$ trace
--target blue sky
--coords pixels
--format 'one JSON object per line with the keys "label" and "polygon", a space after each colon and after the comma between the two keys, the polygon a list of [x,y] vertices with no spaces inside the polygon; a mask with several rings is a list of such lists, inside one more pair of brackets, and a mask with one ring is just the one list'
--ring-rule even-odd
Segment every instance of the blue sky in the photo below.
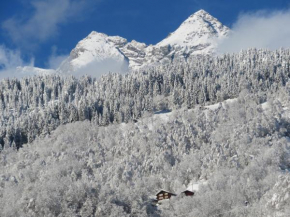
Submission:
{"label": "blue sky", "polygon": [[76,43],[85,37],[93,30],[111,35],[119,35],[130,40],[134,39],[149,44],[154,44],[166,37],[169,33],[173,31],[188,17],[199,9],[204,9],[217,18],[224,24],[231,27],[236,23],[240,14],[253,13],[257,11],[266,10],[268,13],[272,11],[284,11],[289,9],[290,4],[290,0],[174,0],[8,0],[1,0],[0,5],[0,48],[11,56],[8,61],[13,58],[13,64],[20,64],[24,65],[30,63],[38,67],[48,68],[54,66],[67,55],[75,47]]}

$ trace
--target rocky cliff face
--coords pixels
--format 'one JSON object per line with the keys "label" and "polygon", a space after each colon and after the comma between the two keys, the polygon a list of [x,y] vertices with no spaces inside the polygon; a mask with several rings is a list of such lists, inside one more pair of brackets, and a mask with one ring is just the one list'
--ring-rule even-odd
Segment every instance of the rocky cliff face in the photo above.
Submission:
{"label": "rocky cliff face", "polygon": [[115,66],[111,68],[109,67],[103,70],[114,71],[125,71],[130,69],[135,70],[148,65],[164,63],[170,62],[176,58],[182,58],[186,59],[192,55],[213,54],[219,41],[228,35],[229,29],[209,14],[203,10],[200,10],[192,15],[185,21],[180,26],[176,31],[172,33],[166,38],[155,45],[147,45],[134,40],[129,42],[124,38],[117,36],[111,36],[101,33],[93,32],[87,37],[78,43],[76,47],[72,51],[69,58],[63,62],[57,71],[66,73],[67,72],[74,72],[82,69],[90,65],[101,64],[105,62],[109,62],[105,65]]}
{"label": "rocky cliff face", "polygon": [[146,50],[147,46],[145,43],[141,43],[134,40],[121,47],[120,48],[120,49],[123,53],[129,60],[129,67],[133,69],[137,68],[143,65],[145,60],[146,54]]}

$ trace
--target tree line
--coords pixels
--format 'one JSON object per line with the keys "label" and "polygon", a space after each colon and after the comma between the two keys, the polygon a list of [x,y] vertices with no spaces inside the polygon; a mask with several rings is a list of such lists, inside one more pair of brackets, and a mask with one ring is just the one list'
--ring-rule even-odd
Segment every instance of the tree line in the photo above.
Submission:
{"label": "tree line", "polygon": [[60,75],[38,76],[20,79],[5,79],[0,81],[0,142],[2,149],[10,147],[17,149],[24,144],[32,142],[37,136],[48,135],[60,125],[78,121],[88,120],[98,125],[103,126],[113,123],[126,123],[138,119],[146,114],[161,110],[168,110],[185,107],[193,108],[197,105],[211,104],[238,96],[241,91],[246,90],[251,93],[256,92],[259,96],[259,102],[265,102],[268,94],[275,92],[286,85],[290,75],[290,50],[284,49],[274,51],[251,49],[235,54],[227,54],[220,56],[197,56],[189,58],[185,61],[176,59],[172,63],[144,68],[124,75],[111,73],[104,75],[98,80],[87,75],[79,79],[72,76],[68,77]]}

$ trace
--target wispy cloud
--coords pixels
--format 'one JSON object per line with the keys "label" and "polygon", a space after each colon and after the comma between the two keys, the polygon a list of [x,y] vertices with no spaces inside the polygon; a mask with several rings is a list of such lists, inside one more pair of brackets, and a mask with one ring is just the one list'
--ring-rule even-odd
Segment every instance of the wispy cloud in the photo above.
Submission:
{"label": "wispy cloud", "polygon": [[59,55],[57,46],[53,46],[52,49],[52,51],[51,56],[50,56],[46,65],[47,65],[47,68],[52,69],[57,69],[63,61],[69,57],[69,55],[67,54],[60,54]]}
{"label": "wispy cloud", "polygon": [[24,61],[19,50],[11,50],[7,48],[3,45],[0,45],[0,79],[8,77],[19,77],[24,76],[19,74],[19,70],[17,70],[17,67],[28,66],[32,66],[34,65],[34,61],[33,57],[29,62]]}
{"label": "wispy cloud", "polygon": [[0,64],[2,69],[5,69],[10,68],[16,66],[22,66],[24,62],[21,57],[21,55],[20,51],[16,50],[16,51],[8,49],[4,45],[0,45]]}
{"label": "wispy cloud", "polygon": [[114,59],[109,58],[98,62],[100,61],[94,61],[72,72],[68,72],[70,73],[77,77],[80,77],[85,75],[89,75],[96,78],[100,78],[101,76],[110,72],[115,73],[127,73],[128,71],[128,66],[129,68],[128,62],[124,61],[123,62],[117,61]]}
{"label": "wispy cloud", "polygon": [[33,13],[28,17],[24,18],[21,16],[15,16],[7,20],[2,23],[2,27],[8,34],[15,44],[19,45],[18,46],[34,48],[37,44],[45,41],[57,35],[59,31],[61,25],[69,22],[79,20],[85,13],[81,13],[87,10],[99,0],[43,0],[33,0],[29,2],[33,8]]}
{"label": "wispy cloud", "polygon": [[243,49],[252,48],[254,47],[257,48],[278,49],[282,47],[289,48],[290,46],[290,27],[289,23],[290,17],[290,10],[286,10],[284,11],[260,11],[253,13],[248,13],[240,15],[236,23],[232,26],[232,31],[229,37],[222,42],[219,47],[219,52],[223,53],[226,52],[237,52]]}

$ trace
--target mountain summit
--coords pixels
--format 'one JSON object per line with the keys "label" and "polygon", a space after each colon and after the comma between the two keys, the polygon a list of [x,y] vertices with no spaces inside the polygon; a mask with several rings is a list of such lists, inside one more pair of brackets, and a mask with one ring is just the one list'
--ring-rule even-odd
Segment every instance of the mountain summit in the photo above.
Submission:
{"label": "mountain summit", "polygon": [[109,36],[102,33],[98,33],[94,31],[88,36],[77,44],[76,48],[73,49],[68,59],[65,60],[58,69],[59,72],[75,72],[80,70],[89,69],[89,71],[96,71],[96,69],[100,69],[104,71],[125,71],[131,69],[138,69],[138,68],[154,64],[167,63],[172,61],[176,58],[181,58],[186,59],[192,55],[213,54],[218,44],[218,41],[227,36],[229,29],[216,19],[204,10],[200,10],[193,14],[180,25],[178,29],[163,40],[155,45],[147,45],[134,40],[129,42],[124,38],[117,36]]}
{"label": "mountain summit", "polygon": [[219,41],[228,35],[229,28],[225,26],[212,16],[204,10],[201,10],[193,14],[180,25],[178,29],[156,45],[150,48],[150,45],[147,51],[147,57],[146,64],[151,63],[167,63],[172,61],[177,58],[186,60],[189,57],[193,55],[205,55],[214,53]]}
{"label": "mountain summit", "polygon": [[205,11],[201,10],[192,15],[180,25],[180,26],[176,31],[172,33],[166,38],[157,44],[157,46],[164,46],[168,45],[172,46],[191,47],[195,47],[196,50],[203,50],[213,44],[216,40],[221,38],[227,35],[229,31],[229,28],[225,26],[221,23],[215,18]]}
{"label": "mountain summit", "polygon": [[121,72],[128,68],[128,60],[126,56],[117,48],[126,44],[127,40],[121,37],[117,36],[109,36],[105,34],[93,31],[84,39],[79,42],[76,46],[71,52],[69,57],[61,64],[57,71],[64,73],[68,73],[71,72],[76,73],[89,74],[97,70],[105,72],[108,71],[116,71]]}

